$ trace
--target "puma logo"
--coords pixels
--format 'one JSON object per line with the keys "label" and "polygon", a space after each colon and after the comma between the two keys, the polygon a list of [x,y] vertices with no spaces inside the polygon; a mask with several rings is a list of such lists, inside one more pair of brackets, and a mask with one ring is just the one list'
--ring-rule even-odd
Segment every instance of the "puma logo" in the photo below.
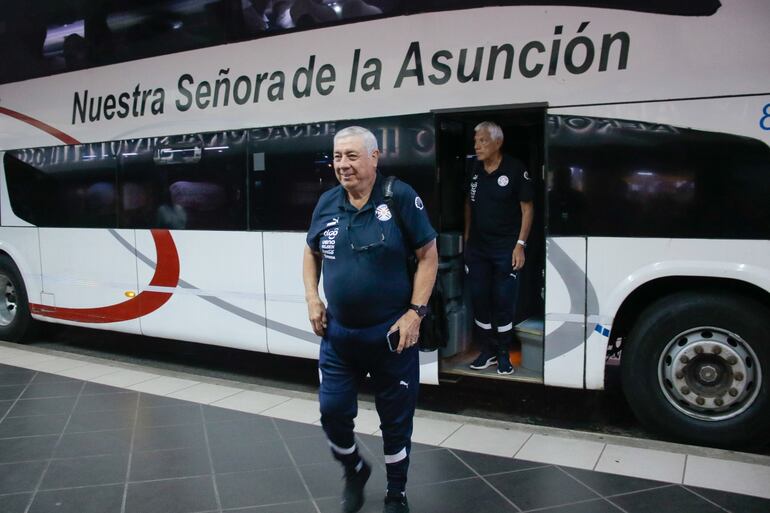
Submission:
{"label": "puma logo", "polygon": [[404,387],[408,389],[409,385],[409,383],[402,380],[403,381],[400,381],[399,385]]}

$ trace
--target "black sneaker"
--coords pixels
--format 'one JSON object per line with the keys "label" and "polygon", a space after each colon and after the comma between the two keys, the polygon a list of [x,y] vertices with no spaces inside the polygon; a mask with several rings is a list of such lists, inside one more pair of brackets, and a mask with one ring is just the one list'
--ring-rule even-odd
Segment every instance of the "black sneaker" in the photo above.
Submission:
{"label": "black sneaker", "polygon": [[362,468],[357,472],[349,476],[345,476],[345,486],[343,491],[342,506],[343,513],[356,513],[361,509],[364,503],[364,487],[371,474],[371,467],[362,459]]}
{"label": "black sneaker", "polygon": [[383,513],[409,513],[409,508],[407,500],[405,496],[394,496],[386,495],[384,502]]}
{"label": "black sneaker", "polygon": [[470,368],[476,370],[482,370],[494,365],[496,365],[498,360],[496,355],[489,351],[483,350],[475,360],[470,364]]}
{"label": "black sneaker", "polygon": [[514,373],[514,368],[510,362],[508,353],[503,352],[498,354],[497,361],[497,373],[501,375],[509,375]]}

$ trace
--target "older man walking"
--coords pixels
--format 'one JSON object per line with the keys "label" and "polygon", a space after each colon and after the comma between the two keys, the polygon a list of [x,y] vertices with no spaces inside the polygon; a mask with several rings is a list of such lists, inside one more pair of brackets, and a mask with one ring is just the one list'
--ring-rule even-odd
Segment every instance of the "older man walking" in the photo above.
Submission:
{"label": "older man walking", "polygon": [[[393,185],[393,213],[385,200],[383,189],[384,178],[377,173],[379,154],[376,138],[370,131],[360,127],[349,127],[337,133],[334,139],[334,169],[340,185],[321,195],[313,214],[303,259],[303,274],[309,318],[315,333],[322,337],[319,360],[321,421],[334,457],[343,465],[345,476],[342,509],[345,513],[360,511],[364,501],[364,486],[371,473],[370,465],[360,456],[353,433],[359,383],[369,374],[375,391],[375,403],[381,422],[387,477],[387,488],[383,511],[387,513],[407,513],[409,509],[405,494],[413,418],[419,385],[419,354],[417,346],[420,322],[428,310],[426,306],[434,284],[438,263],[436,236],[420,198],[410,186],[397,180]],[[322,268],[328,309],[319,297],[318,284]],[[417,259],[417,271],[412,277],[406,261],[413,253]],[[390,338],[398,345],[388,346],[388,333],[399,332]],[[394,216],[400,216],[403,234]]]}

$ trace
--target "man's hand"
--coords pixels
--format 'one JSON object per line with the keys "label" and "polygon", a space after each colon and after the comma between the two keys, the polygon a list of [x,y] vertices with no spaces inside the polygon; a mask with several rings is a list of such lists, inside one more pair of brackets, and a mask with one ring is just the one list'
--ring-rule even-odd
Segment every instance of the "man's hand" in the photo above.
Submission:
{"label": "man's hand", "polygon": [[517,271],[523,268],[526,259],[525,254],[524,248],[520,244],[516,244],[516,245],[512,254],[512,265],[513,269]]}
{"label": "man's hand", "polygon": [[396,352],[400,353],[405,349],[415,345],[418,341],[420,323],[422,319],[414,310],[409,309],[403,316],[399,318],[397,322],[390,327],[389,332],[393,331],[397,329],[399,332],[399,343]]}
{"label": "man's hand", "polygon": [[326,307],[319,297],[308,299],[307,303],[308,313],[312,328],[315,334],[319,336],[324,336],[327,325],[326,311]]}

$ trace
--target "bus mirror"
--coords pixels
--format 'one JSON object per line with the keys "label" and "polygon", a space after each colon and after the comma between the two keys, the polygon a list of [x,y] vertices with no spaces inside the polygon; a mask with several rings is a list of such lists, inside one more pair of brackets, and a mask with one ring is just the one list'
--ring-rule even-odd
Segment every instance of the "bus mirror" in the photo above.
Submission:
{"label": "bus mirror", "polygon": [[194,164],[200,161],[202,154],[202,149],[201,145],[196,144],[194,145],[171,145],[161,146],[156,149],[153,159],[156,165]]}

